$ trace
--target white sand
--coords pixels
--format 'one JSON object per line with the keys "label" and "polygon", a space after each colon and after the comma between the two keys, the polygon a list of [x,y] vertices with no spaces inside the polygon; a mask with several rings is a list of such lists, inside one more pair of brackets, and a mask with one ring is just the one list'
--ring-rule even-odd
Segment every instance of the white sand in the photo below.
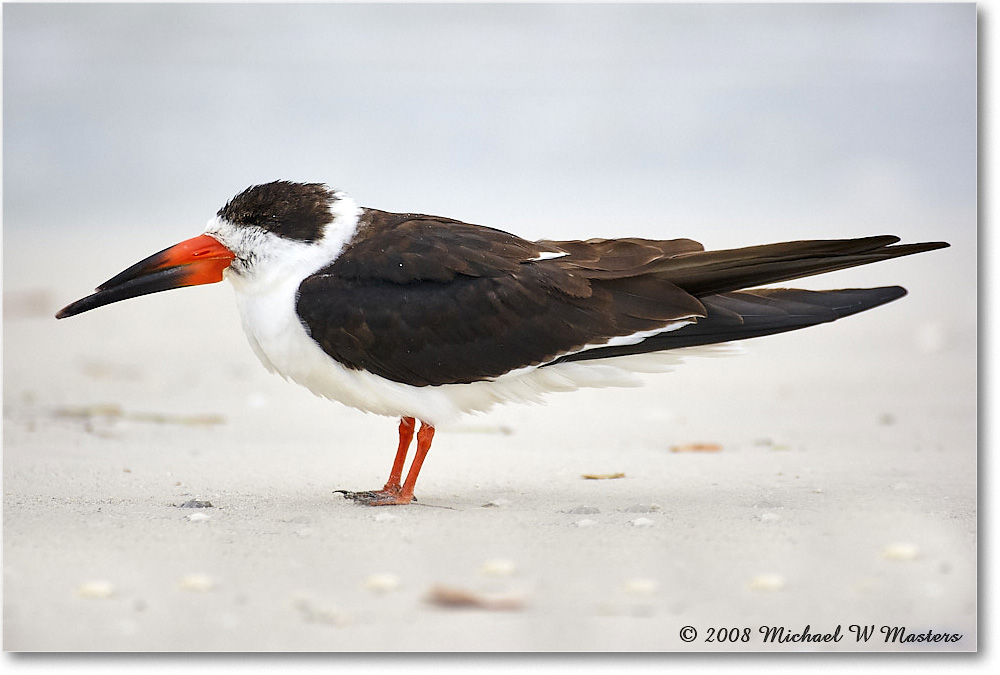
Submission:
{"label": "white sand", "polygon": [[[953,326],[929,322],[919,295],[829,326],[748,342],[744,356],[690,361],[674,373],[650,376],[645,388],[554,395],[547,406],[510,406],[438,433],[421,478],[416,505],[376,509],[347,503],[331,490],[378,488],[385,480],[395,446],[395,421],[350,411],[267,374],[256,362],[238,328],[230,290],[222,285],[144,297],[57,323],[50,314],[138,257],[115,246],[86,261],[74,259],[71,240],[51,258],[58,279],[23,273],[26,242],[7,242],[4,336],[4,650],[12,650],[885,650],[976,650],[977,640],[975,319]],[[516,609],[445,608],[426,601],[440,584],[525,602]],[[759,626],[782,626],[800,633],[808,623],[813,634],[841,629],[842,641],[816,645],[764,645]],[[885,644],[881,626],[963,635],[955,643]],[[712,628],[750,628],[748,643],[705,643]],[[906,261],[896,261],[873,273],[883,284],[899,281]],[[700,442],[720,444],[718,453],[674,453],[671,446]],[[871,641],[856,643],[849,625],[876,626]],[[621,480],[583,480],[580,474],[625,472]],[[189,499],[210,500],[213,509],[179,509]],[[695,642],[680,641],[684,625],[698,629]]]}

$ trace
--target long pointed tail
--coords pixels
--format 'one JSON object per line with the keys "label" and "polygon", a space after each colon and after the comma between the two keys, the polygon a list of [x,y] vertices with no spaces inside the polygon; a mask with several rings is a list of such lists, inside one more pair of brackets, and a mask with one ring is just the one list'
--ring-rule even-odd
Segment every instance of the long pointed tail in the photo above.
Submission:
{"label": "long pointed tail", "polygon": [[563,357],[554,363],[605,358],[711,344],[771,335],[828,322],[888,303],[905,295],[907,290],[898,286],[877,288],[818,291],[791,289],[764,289],[720,294],[701,298],[708,314],[693,324],[648,338],[638,344],[596,348]]}
{"label": "long pointed tail", "polygon": [[899,241],[898,237],[886,235],[846,240],[821,240],[788,242],[728,250],[690,252],[663,259],[657,263],[654,274],[664,277],[698,298],[804,277],[947,247],[946,242],[930,242],[892,246]]}

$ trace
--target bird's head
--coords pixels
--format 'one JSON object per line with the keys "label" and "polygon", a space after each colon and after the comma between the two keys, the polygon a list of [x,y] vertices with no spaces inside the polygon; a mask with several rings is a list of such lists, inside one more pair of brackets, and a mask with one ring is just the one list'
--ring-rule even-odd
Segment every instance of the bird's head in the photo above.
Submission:
{"label": "bird's head", "polygon": [[95,293],[69,305],[58,312],[56,318],[65,318],[125,299],[186,286],[214,283],[228,277],[238,286],[245,284],[264,284],[300,271],[313,272],[334,257],[344,245],[354,227],[330,227],[346,220],[355,223],[358,210],[349,198],[318,183],[299,183],[277,181],[250,187],[234,197],[210,220],[203,234],[165,249],[135,264],[97,287]]}

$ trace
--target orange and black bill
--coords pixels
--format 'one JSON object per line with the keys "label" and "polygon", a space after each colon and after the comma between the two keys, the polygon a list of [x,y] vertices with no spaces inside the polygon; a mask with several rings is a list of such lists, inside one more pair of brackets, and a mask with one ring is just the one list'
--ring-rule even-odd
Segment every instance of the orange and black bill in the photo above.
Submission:
{"label": "orange and black bill", "polygon": [[144,295],[181,287],[220,282],[223,278],[223,272],[236,257],[230,250],[213,237],[203,234],[175,245],[151,256],[132,266],[97,287],[95,293],[70,304],[55,314],[58,319],[69,317],[112,303]]}

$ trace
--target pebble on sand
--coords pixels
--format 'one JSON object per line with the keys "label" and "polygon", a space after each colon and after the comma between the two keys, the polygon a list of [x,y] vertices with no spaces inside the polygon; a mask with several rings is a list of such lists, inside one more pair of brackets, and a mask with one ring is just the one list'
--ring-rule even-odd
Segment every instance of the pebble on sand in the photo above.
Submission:
{"label": "pebble on sand", "polygon": [[486,503],[482,505],[482,508],[496,508],[508,506],[512,503],[511,500],[503,498],[497,498]]}
{"label": "pebble on sand", "polygon": [[177,506],[180,508],[190,508],[194,509],[209,508],[214,508],[213,504],[209,501],[205,500],[191,499]]}
{"label": "pebble on sand", "polygon": [[644,517],[641,517],[628,521],[628,524],[634,527],[650,527],[656,522],[651,519]]}
{"label": "pebble on sand", "polygon": [[292,602],[293,607],[298,610],[303,620],[309,623],[319,623],[331,625],[337,627],[342,627],[351,623],[351,619],[349,615],[335,608],[320,606],[306,596],[300,594],[293,597]]}

